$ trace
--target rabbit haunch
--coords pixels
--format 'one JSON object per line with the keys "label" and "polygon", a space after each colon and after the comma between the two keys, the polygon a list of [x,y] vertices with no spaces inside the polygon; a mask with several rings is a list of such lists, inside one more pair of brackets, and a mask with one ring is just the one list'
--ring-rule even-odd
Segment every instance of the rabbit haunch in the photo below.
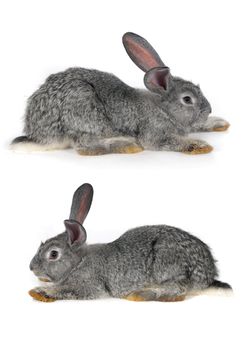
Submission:
{"label": "rabbit haunch", "polygon": [[129,86],[113,75],[93,69],[71,68],[63,72],[51,75],[45,82],[28,100],[24,122],[24,132],[25,136],[16,138],[12,143],[13,150],[28,148],[28,144],[32,144],[30,149],[34,149],[35,143],[37,150],[72,147],[77,150],[79,154],[88,155],[94,155],[110,153],[132,153],[139,152],[144,149],[177,151],[191,154],[206,153],[212,150],[212,147],[202,140],[191,139],[186,135],[191,132],[212,131],[225,131],[229,126],[228,122],[220,118],[210,117],[211,108],[209,103],[198,86],[188,81],[172,76],[169,68],[165,66],[155,51],[146,40],[133,33],[126,33],[123,38],[125,49],[131,58],[145,73],[144,82],[148,90],[136,89]]}

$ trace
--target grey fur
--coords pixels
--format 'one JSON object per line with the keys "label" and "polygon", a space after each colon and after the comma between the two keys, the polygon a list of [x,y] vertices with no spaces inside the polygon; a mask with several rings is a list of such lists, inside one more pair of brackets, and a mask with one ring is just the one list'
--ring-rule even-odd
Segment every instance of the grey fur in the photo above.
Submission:
{"label": "grey fur", "polygon": [[[196,131],[212,131],[218,127],[228,127],[228,123],[222,119],[217,119],[209,116],[211,108],[209,103],[202,93],[200,88],[192,83],[173,76],[163,67],[158,69],[165,72],[161,86],[151,86],[149,79],[153,70],[146,72],[145,79],[146,86],[157,93],[145,90],[132,88],[111,74],[95,70],[80,68],[71,68],[63,72],[49,76],[45,82],[28,100],[25,116],[24,132],[26,136],[14,139],[12,143],[15,148],[20,144],[27,144],[31,142],[40,145],[65,144],[76,149],[80,154],[128,153],[133,146],[133,151],[145,149],[154,150],[166,150],[190,153],[205,153],[213,149],[204,141],[187,138],[188,133]],[[190,96],[194,104],[185,106],[182,96]],[[154,49],[145,42],[144,47]],[[142,38],[138,36],[138,43],[142,43]],[[167,84],[167,89],[162,88]]]}
{"label": "grey fur", "polygon": [[[199,239],[180,229],[164,225],[139,227],[128,231],[115,241],[109,243],[88,245],[85,241],[86,237],[85,231],[81,224],[74,220],[68,220],[67,231],[42,243],[30,264],[30,269],[41,279],[46,279],[51,282],[50,286],[34,288],[29,294],[37,293],[47,299],[93,299],[105,297],[123,298],[135,294],[146,300],[158,300],[162,298],[171,298],[182,297],[191,292],[204,290],[209,287],[226,288],[231,287],[216,280],[217,272],[215,261],[208,246]],[[50,255],[53,250],[57,251],[59,255],[56,260],[50,259]]]}

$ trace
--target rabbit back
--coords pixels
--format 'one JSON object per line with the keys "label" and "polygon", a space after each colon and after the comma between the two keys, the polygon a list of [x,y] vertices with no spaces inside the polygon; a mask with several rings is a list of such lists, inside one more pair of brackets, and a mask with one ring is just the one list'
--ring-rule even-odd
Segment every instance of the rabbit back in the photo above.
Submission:
{"label": "rabbit back", "polygon": [[[65,71],[49,76],[45,82],[28,100],[25,116],[25,121],[24,132],[32,141],[46,143],[67,138],[73,139],[78,138],[81,132],[94,134],[98,136],[107,137],[123,134],[133,136],[137,132],[138,126],[139,107],[142,102],[142,97],[138,92],[124,83],[114,75],[100,71],[81,68],[72,68]],[[130,114],[137,115],[137,119],[133,118],[130,122]]]}

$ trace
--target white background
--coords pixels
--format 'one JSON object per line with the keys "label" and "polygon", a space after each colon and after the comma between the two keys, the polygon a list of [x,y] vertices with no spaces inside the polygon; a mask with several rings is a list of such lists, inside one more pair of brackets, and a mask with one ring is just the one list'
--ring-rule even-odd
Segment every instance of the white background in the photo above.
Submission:
{"label": "white background", "polygon": [[[0,15],[1,55],[0,75],[1,117],[0,137],[1,147],[1,305],[0,312],[2,320],[0,343],[2,349],[71,349],[148,349],[152,348],[187,349],[221,348],[239,349],[241,345],[239,330],[241,326],[241,184],[241,133],[242,129],[241,102],[241,18],[240,1],[174,1],[109,1],[103,0],[69,1],[9,1],[1,1]],[[88,158],[79,156],[72,150],[33,154],[16,154],[7,149],[12,138],[21,135],[23,114],[27,97],[38,87],[49,74],[74,66],[90,67],[112,72],[131,85],[142,87],[143,74],[130,60],[122,47],[121,36],[125,31],[133,31],[147,38],[160,54],[165,63],[171,67],[172,73],[200,84],[213,107],[213,114],[223,117],[231,123],[229,132],[198,135],[214,146],[214,151],[209,155],[193,156],[163,152],[145,152],[133,155],[111,155]],[[85,225],[90,243],[108,241],[116,238],[128,229],[143,224],[168,224],[180,227],[195,234],[211,246],[218,261],[220,280],[231,283],[235,292],[235,297],[200,296],[181,303],[134,303],[122,300],[68,301],[46,304],[33,301],[26,292],[39,283],[29,271],[28,264],[41,241],[63,230],[63,220],[68,217],[73,191],[84,182],[91,182],[95,188],[94,203]]]}

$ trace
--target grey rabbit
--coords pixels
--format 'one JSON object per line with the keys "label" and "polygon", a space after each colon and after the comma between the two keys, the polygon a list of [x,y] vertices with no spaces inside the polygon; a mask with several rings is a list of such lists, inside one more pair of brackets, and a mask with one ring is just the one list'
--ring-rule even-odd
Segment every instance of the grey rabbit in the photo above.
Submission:
{"label": "grey rabbit", "polygon": [[123,44],[128,54],[135,64],[145,72],[144,81],[146,87],[149,91],[130,87],[115,76],[111,74],[92,69],[74,68],[49,76],[45,82],[28,100],[25,116],[24,135],[12,140],[12,149],[42,150],[61,149],[72,147],[81,155],[98,155],[110,153],[133,153],[145,150],[161,150],[182,152],[190,154],[208,153],[212,150],[211,146],[204,141],[190,138],[186,135],[191,132],[224,131],[229,127],[229,123],[221,118],[213,117],[208,117],[211,112],[211,106],[201,91],[200,87],[190,82],[171,75],[170,69],[166,67],[152,46],[143,37],[129,32],[123,35]]}
{"label": "grey rabbit", "polygon": [[216,280],[217,270],[214,259],[208,246],[196,237],[178,228],[163,225],[157,226],[144,226],[129,230],[113,242],[102,244],[95,244],[87,245],[86,240],[86,232],[82,224],[89,210],[92,200],[93,191],[91,184],[84,184],[75,191],[69,220],[64,221],[65,231],[41,244],[30,264],[30,269],[42,280],[48,281],[47,286],[33,288],[29,293],[34,299],[45,302],[68,299],[94,299],[107,297],[122,298],[134,301],[183,301],[188,294],[196,294],[213,287],[217,290],[231,290],[230,285]]}

